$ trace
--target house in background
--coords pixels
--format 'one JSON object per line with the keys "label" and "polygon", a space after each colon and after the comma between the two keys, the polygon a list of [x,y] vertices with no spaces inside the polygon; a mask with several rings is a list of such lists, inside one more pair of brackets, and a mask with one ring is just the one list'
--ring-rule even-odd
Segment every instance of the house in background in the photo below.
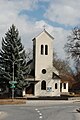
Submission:
{"label": "house in background", "polygon": [[[44,31],[43,31],[31,41],[33,41],[33,60],[30,60],[27,64],[28,67],[30,71],[28,75],[27,74],[27,79],[25,79],[31,83],[29,87],[25,88],[24,95],[26,94],[36,96],[60,96],[61,91],[59,90],[61,90],[60,83],[61,85],[61,80],[59,76],[59,73],[53,65],[53,45],[54,39],[44,28]],[[68,91],[68,85],[65,89],[65,91],[69,92]]]}
{"label": "house in background", "polygon": [[59,91],[61,91],[61,95],[68,95],[68,81],[66,80],[61,80],[61,85],[60,86],[61,90]]}

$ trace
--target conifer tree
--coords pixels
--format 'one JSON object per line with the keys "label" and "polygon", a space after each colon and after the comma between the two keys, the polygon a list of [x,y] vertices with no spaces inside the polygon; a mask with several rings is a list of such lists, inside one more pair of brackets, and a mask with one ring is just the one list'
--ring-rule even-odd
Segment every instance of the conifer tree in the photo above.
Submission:
{"label": "conifer tree", "polygon": [[5,82],[8,87],[9,85],[9,81],[12,81],[14,79],[16,82],[17,80],[17,86],[18,88],[22,88],[28,84],[25,82],[25,78],[27,73],[26,56],[24,48],[21,42],[21,38],[20,38],[18,29],[16,29],[16,28],[13,24],[10,28],[10,30],[9,28],[7,33],[6,33],[4,38],[2,38],[2,49],[0,51],[0,84],[4,83]]}

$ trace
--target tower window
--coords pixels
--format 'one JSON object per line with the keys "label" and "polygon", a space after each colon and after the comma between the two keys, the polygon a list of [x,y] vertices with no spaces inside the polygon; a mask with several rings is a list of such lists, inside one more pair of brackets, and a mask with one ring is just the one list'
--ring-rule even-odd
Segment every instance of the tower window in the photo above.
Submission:
{"label": "tower window", "polygon": [[57,83],[55,83],[55,89],[57,89]]}
{"label": "tower window", "polygon": [[48,55],[48,45],[45,45],[45,55]]}
{"label": "tower window", "polygon": [[46,90],[46,81],[43,80],[41,83],[41,90]]}
{"label": "tower window", "polygon": [[45,54],[44,53],[44,47],[45,46],[41,45],[41,55]]}
{"label": "tower window", "polygon": [[66,83],[64,83],[64,89],[66,89]]}

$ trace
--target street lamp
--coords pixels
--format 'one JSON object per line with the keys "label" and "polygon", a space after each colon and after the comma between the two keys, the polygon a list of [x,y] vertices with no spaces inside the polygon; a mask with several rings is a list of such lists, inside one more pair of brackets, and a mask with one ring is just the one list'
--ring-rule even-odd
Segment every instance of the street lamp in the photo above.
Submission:
{"label": "street lamp", "polygon": [[13,85],[17,83],[18,82],[14,80],[14,65],[15,63],[23,60],[24,59],[17,59],[19,60],[12,61],[13,65],[13,77],[12,82],[13,86],[12,91],[12,102],[14,98],[14,88],[15,86]]}
{"label": "street lamp", "polygon": [[12,73],[12,81],[10,81],[8,82],[12,85],[11,89],[12,87],[12,102],[14,98],[14,91],[15,85],[13,85],[17,83],[18,82],[14,80],[14,67],[15,63],[23,60],[24,59],[20,59],[13,61],[9,59],[4,59],[11,62],[12,62],[12,66],[13,70]]}
{"label": "street lamp", "polygon": [[[13,78],[12,81],[14,85],[14,64],[15,62],[13,60]],[[14,86],[12,89],[12,102],[14,98]]]}

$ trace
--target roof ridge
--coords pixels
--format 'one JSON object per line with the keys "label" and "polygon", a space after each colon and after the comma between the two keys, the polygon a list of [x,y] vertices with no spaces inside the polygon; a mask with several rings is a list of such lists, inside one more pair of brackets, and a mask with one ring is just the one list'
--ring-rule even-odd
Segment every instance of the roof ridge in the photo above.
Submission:
{"label": "roof ridge", "polygon": [[47,29],[44,29],[44,30],[37,35],[37,36],[32,39],[32,40],[36,40],[34,39],[40,35],[40,34],[44,32],[52,39],[54,39],[54,38],[50,33],[45,30]]}

